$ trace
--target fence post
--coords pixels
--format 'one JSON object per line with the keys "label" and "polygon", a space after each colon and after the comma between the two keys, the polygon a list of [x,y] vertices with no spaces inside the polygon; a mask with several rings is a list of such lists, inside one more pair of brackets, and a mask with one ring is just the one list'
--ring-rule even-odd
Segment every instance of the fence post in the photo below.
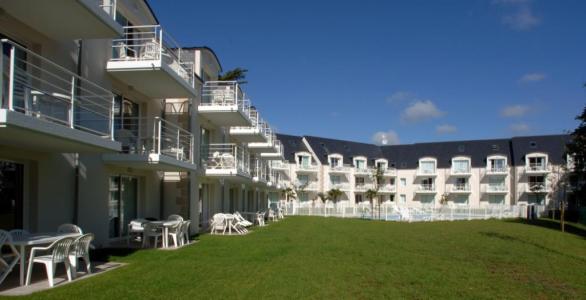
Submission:
{"label": "fence post", "polygon": [[70,103],[69,119],[70,127],[73,128],[74,128],[74,114],[75,100],[76,94],[75,96],[76,83],[76,79],[73,75],[72,77],[71,84],[71,89],[70,98],[71,96]]}
{"label": "fence post", "polygon": [[15,54],[16,50],[14,45],[11,45],[10,51],[10,55],[9,76],[9,86],[8,105],[8,109],[12,111],[14,110],[14,81],[15,81],[14,77],[15,59]]}

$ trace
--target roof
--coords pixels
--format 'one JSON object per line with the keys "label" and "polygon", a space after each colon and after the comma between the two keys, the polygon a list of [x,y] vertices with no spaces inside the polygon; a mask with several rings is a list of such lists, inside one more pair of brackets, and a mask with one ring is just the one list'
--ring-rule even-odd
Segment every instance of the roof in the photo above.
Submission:
{"label": "roof", "polygon": [[217,55],[212,48],[211,48],[207,46],[194,46],[190,47],[182,47],[183,50],[205,50],[211,53],[214,57],[220,68],[220,72],[224,71],[223,70],[223,68],[219,59]]}
{"label": "roof", "polygon": [[310,136],[304,136],[322,164],[328,164],[328,155],[333,154],[341,154],[343,157],[343,164],[353,165],[352,158],[359,156],[363,156],[367,157],[367,163],[370,165],[374,165],[374,160],[383,157],[380,147],[372,144],[363,143],[340,140]]}
{"label": "roof", "polygon": [[285,148],[285,156],[290,162],[295,162],[294,153],[301,151],[308,151],[302,141],[304,137],[311,148],[323,164],[327,164],[327,158],[329,154],[339,154],[343,155],[344,164],[352,164],[352,158],[359,156],[367,157],[369,165],[373,165],[375,160],[379,158],[386,158],[389,162],[389,166],[399,169],[414,169],[418,167],[419,158],[432,157],[436,159],[438,168],[449,168],[454,157],[461,156],[470,157],[472,167],[485,167],[487,156],[496,155],[506,156],[509,165],[525,165],[525,155],[535,152],[547,152],[550,163],[561,164],[565,162],[565,146],[570,140],[570,135],[555,135],[516,137],[508,139],[497,139],[437,142],[382,146],[377,146],[372,144],[310,136],[294,136],[278,134],[278,138],[282,141]]}
{"label": "roof", "polygon": [[285,159],[292,163],[295,163],[295,153],[304,151],[309,152],[303,141],[303,137],[283,134],[277,134],[277,139],[279,139],[284,147],[284,153]]}
{"label": "roof", "polygon": [[160,24],[160,23],[155,13],[154,12],[154,11],[147,0],[144,0],[144,2],[146,6],[149,10],[156,23],[156,24]]}
{"label": "roof", "polygon": [[547,153],[549,162],[556,164],[561,164],[565,162],[566,148],[566,144],[570,141],[571,137],[568,135],[545,135],[541,136],[514,137],[511,139],[514,156],[514,165],[525,165],[525,156],[530,153],[539,152]]}

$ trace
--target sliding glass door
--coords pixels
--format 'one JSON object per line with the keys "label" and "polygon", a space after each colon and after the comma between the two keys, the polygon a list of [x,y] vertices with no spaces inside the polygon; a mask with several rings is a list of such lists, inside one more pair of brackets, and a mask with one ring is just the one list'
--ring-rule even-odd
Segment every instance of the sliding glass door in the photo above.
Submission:
{"label": "sliding glass door", "polygon": [[17,163],[6,161],[0,161],[0,229],[5,230],[18,229],[23,228],[23,183],[24,179],[23,172],[23,165]]}
{"label": "sliding glass door", "polygon": [[123,237],[127,235],[127,225],[129,222],[137,217],[138,187],[138,182],[137,178],[128,176],[111,176],[110,179],[109,220],[109,237],[112,238]]}

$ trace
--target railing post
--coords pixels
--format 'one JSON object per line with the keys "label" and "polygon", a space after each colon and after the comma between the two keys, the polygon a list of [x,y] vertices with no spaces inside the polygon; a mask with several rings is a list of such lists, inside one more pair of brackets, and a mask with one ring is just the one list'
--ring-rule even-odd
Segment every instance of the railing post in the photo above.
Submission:
{"label": "railing post", "polygon": [[14,45],[11,45],[10,51],[10,55],[9,76],[9,86],[8,105],[8,109],[12,111],[14,110],[14,84],[15,78],[14,80],[15,56],[16,50]]}
{"label": "railing post", "polygon": [[159,25],[158,24],[159,34],[159,51],[158,55],[159,55],[158,59],[162,61],[163,43],[163,30],[161,26]]}
{"label": "railing post", "polygon": [[110,138],[113,142],[114,140],[115,122],[115,115],[114,117],[115,111],[114,112],[115,106],[115,95],[114,97],[113,95],[111,104],[112,104],[110,111]]}
{"label": "railing post", "polygon": [[190,131],[189,138],[190,138],[189,153],[190,162],[193,163],[194,163],[194,158],[193,160],[194,154],[194,138],[192,133]]}
{"label": "railing post", "polygon": [[[156,138],[156,148],[155,153],[160,155],[161,151],[161,136],[162,122],[160,118],[159,117],[155,117],[156,122],[155,123],[156,128],[154,135],[155,140]],[[156,130],[158,130],[158,134],[156,131]]]}
{"label": "railing post", "polygon": [[180,146],[180,130],[181,129],[177,128],[177,137],[176,148],[177,146],[176,151],[176,159],[179,160],[179,156],[180,156],[179,152]]}
{"label": "railing post", "polygon": [[70,128],[74,128],[74,115],[75,99],[76,95],[75,94],[76,79],[73,75],[72,77],[71,84],[70,103],[69,118]]}

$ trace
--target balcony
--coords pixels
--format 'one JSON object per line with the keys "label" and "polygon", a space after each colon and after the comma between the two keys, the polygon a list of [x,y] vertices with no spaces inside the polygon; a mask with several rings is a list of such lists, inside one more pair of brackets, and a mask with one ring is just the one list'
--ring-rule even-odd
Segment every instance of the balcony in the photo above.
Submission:
{"label": "balcony", "polygon": [[252,160],[251,173],[253,181],[253,182],[257,182],[267,184],[270,182],[270,170],[265,162],[259,158],[255,158]]}
{"label": "balcony", "polygon": [[200,156],[205,173],[206,176],[210,176],[230,178],[249,178],[251,174],[250,161],[250,155],[246,148],[235,144],[211,144],[202,149]]}
{"label": "balcony", "polygon": [[528,174],[542,174],[549,173],[548,166],[546,163],[528,163],[525,167],[525,172]]}
{"label": "balcony", "polygon": [[373,168],[365,167],[354,167],[354,174],[357,175],[363,175],[368,176],[373,174],[374,170]]}
{"label": "balcony", "polygon": [[331,183],[330,181],[329,185],[329,189],[338,189],[342,191],[349,191],[351,186],[348,182]]}
{"label": "balcony", "polygon": [[352,167],[348,166],[340,165],[336,165],[338,166],[330,166],[329,169],[329,173],[332,174],[344,174],[349,173],[352,171]]}
{"label": "balcony", "polygon": [[486,170],[486,174],[489,175],[500,176],[504,176],[508,175],[508,167],[501,167],[491,166],[487,166]]}
{"label": "balcony", "polygon": [[546,184],[537,182],[538,183],[528,183],[526,186],[526,192],[529,193],[548,193],[549,191],[549,190]]}
{"label": "balcony", "polygon": [[290,167],[289,161],[281,160],[274,160],[269,164],[271,164],[271,168],[275,170],[285,171],[289,171]]}
{"label": "balcony", "polygon": [[383,176],[388,177],[395,177],[397,173],[397,172],[395,168],[385,168],[387,169],[383,169]]}
{"label": "balcony", "polygon": [[197,169],[193,159],[193,135],[188,131],[171,122],[162,119],[158,117],[153,118],[119,118],[115,120],[115,139],[122,144],[122,153],[114,154],[103,154],[103,160],[109,164],[146,170],[169,171],[193,171]]}
{"label": "balcony", "polygon": [[113,140],[113,93],[49,60],[6,39],[1,39],[1,47],[9,51],[0,60],[2,100],[0,110],[0,143],[22,149],[34,149],[39,151],[72,153],[83,152],[116,152],[121,150],[120,143]]}
{"label": "balcony", "polygon": [[396,185],[387,184],[383,184],[385,185],[380,186],[379,193],[387,194],[391,193],[395,193],[396,191]]}
{"label": "balcony", "polygon": [[420,184],[416,186],[416,191],[414,192],[421,194],[435,194],[436,192],[436,188],[434,184]]}
{"label": "balcony", "polygon": [[508,192],[508,187],[504,184],[488,184],[485,189],[485,193],[490,194],[507,194]]}
{"label": "balcony", "polygon": [[276,135],[270,127],[266,126],[264,130],[265,141],[263,142],[258,142],[248,143],[249,150],[253,153],[270,153],[275,152],[275,144],[277,140]]}
{"label": "balcony", "polygon": [[374,189],[374,185],[369,183],[358,183],[360,184],[355,184],[354,191],[357,192],[365,192],[370,189]]}
{"label": "balcony", "polygon": [[194,85],[193,63],[185,61],[186,54],[170,36],[165,32],[160,25],[146,25],[142,26],[125,26],[122,38],[112,40],[113,57],[107,63],[107,71],[114,77],[130,86],[135,90],[150,98],[158,99],[167,98],[195,98],[197,95]]}
{"label": "balcony", "polygon": [[316,191],[319,189],[318,182],[317,180],[303,181],[296,180],[294,183],[295,189],[298,191]]}
{"label": "balcony", "polygon": [[260,154],[261,158],[268,160],[282,160],[284,157],[284,148],[282,144],[279,140],[274,140],[273,146],[271,150],[265,152],[261,152]]}
{"label": "balcony", "polygon": [[471,189],[469,184],[467,183],[465,184],[453,184],[451,187],[451,191],[452,193],[461,194],[467,194],[471,192]]}
{"label": "balcony", "polygon": [[198,114],[219,126],[233,126],[248,127],[252,126],[250,118],[250,101],[245,99],[245,96],[237,82],[233,81],[209,81],[204,84],[202,91],[202,97],[201,102],[198,107]]}
{"label": "balcony", "polygon": [[450,175],[453,176],[459,176],[466,177],[471,176],[471,172],[470,168],[451,168],[450,171]]}
{"label": "balcony", "polygon": [[237,140],[244,143],[262,143],[267,141],[267,138],[264,133],[268,125],[265,121],[261,119],[257,110],[252,107],[249,111],[249,119],[252,126],[232,126],[229,130],[229,134]]}
{"label": "balcony", "polygon": [[27,0],[0,0],[0,6],[6,13],[15,17],[30,27],[55,40],[89,39],[106,38],[113,38],[121,36],[123,32],[122,28],[115,20],[116,4],[116,0],[79,0],[75,1],[67,0],[53,0],[49,1]]}
{"label": "balcony", "polygon": [[318,172],[319,168],[319,166],[314,164],[297,164],[296,172],[299,173],[314,173]]}
{"label": "balcony", "polygon": [[437,172],[435,168],[431,169],[424,169],[418,168],[416,174],[417,177],[433,177],[437,176]]}

